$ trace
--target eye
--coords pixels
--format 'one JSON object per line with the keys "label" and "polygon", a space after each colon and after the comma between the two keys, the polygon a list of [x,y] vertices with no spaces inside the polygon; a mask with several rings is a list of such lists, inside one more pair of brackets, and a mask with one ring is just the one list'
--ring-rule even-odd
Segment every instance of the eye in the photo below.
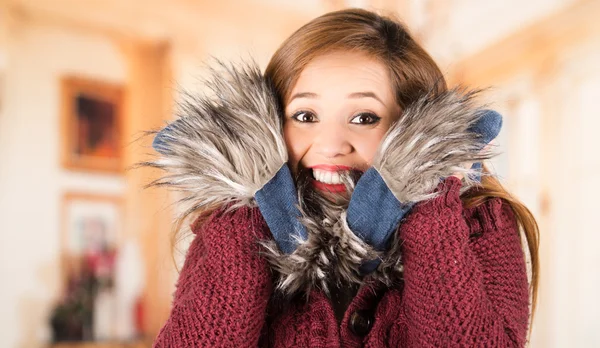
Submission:
{"label": "eye", "polygon": [[365,125],[369,125],[377,123],[382,119],[378,116],[372,113],[361,113],[352,118],[351,123],[356,124]]}
{"label": "eye", "polygon": [[292,119],[298,122],[305,123],[312,123],[317,121],[316,117],[312,112],[308,111],[299,111],[297,112],[291,116]]}

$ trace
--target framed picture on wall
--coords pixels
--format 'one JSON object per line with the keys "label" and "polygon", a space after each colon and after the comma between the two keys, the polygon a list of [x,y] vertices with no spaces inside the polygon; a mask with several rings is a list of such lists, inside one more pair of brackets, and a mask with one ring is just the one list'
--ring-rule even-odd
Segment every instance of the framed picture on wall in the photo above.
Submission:
{"label": "framed picture on wall", "polygon": [[61,243],[63,271],[66,281],[68,277],[79,276],[84,272],[90,272],[94,277],[101,278],[112,284],[114,267],[114,258],[120,243],[123,224],[123,208],[121,198],[116,196],[93,195],[76,193],[69,193],[64,195],[62,205],[62,232]]}
{"label": "framed picture on wall", "polygon": [[54,341],[89,341],[94,340],[109,341],[116,339],[118,312],[117,283],[117,257],[122,238],[123,216],[122,200],[118,197],[75,193],[64,194],[62,206],[61,258],[62,293],[52,310],[50,319]]}
{"label": "framed picture on wall", "polygon": [[75,77],[64,77],[61,82],[62,106],[61,117],[62,161],[65,168],[73,170],[78,170],[112,172],[121,172],[123,168],[122,152],[123,116],[123,88],[118,85],[100,81]]}

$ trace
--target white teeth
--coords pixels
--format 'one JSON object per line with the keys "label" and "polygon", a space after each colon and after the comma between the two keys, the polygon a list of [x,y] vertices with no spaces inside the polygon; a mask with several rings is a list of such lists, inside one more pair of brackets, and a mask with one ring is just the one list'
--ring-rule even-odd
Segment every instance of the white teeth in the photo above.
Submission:
{"label": "white teeth", "polygon": [[339,184],[341,183],[340,176],[338,173],[332,173],[331,180],[332,184]]}
{"label": "white teeth", "polygon": [[322,171],[318,170],[315,169],[314,172],[314,176],[317,181],[322,181],[322,173],[323,175]]}
{"label": "white teeth", "polygon": [[328,184],[340,184],[342,183],[341,178],[341,174],[346,174],[350,173],[348,171],[338,172],[327,171],[325,170],[313,169],[313,174],[315,179],[318,181]]}

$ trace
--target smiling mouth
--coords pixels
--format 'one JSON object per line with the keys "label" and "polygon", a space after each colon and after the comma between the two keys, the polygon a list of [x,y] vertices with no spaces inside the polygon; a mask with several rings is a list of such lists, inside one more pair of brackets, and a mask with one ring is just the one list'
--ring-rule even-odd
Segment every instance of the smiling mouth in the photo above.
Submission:
{"label": "smiling mouth", "polygon": [[321,191],[332,193],[344,193],[348,191],[346,185],[342,179],[345,177],[352,182],[356,183],[364,171],[345,166],[335,166],[321,165],[310,168],[311,171],[312,185]]}

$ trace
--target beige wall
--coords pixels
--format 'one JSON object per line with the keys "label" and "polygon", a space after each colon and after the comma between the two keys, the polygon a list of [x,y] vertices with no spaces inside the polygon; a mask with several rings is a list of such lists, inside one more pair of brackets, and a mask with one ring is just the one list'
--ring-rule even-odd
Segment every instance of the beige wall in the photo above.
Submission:
{"label": "beige wall", "polygon": [[59,113],[60,107],[59,76],[74,73],[115,82],[123,82],[126,76],[124,64],[117,49],[104,37],[70,31],[69,29],[28,22],[25,18],[11,18],[8,40],[4,47],[7,59],[4,69],[4,90],[0,120],[0,265],[1,269],[0,324],[0,347],[31,347],[48,338],[47,317],[53,301],[57,299],[59,287],[60,202],[64,191],[79,190],[93,193],[122,194],[125,182],[119,177],[106,175],[102,176],[67,172],[60,168],[59,149]]}
{"label": "beige wall", "polygon": [[600,224],[595,217],[594,209],[600,190],[597,185],[599,160],[595,131],[600,125],[595,103],[600,99],[600,68],[597,63],[600,58],[600,25],[596,22],[600,11],[600,3],[593,1],[581,1],[519,30],[459,63],[455,67],[454,80],[478,86],[493,86],[492,97],[504,113],[507,124],[505,128],[505,157],[508,163],[506,182],[513,192],[528,205],[537,217],[541,230],[541,277],[538,308],[531,341],[532,347],[594,347],[600,345],[600,335],[597,330],[600,317],[600,305],[595,294],[600,287],[600,274],[597,269],[600,258],[595,246],[600,245]]}

